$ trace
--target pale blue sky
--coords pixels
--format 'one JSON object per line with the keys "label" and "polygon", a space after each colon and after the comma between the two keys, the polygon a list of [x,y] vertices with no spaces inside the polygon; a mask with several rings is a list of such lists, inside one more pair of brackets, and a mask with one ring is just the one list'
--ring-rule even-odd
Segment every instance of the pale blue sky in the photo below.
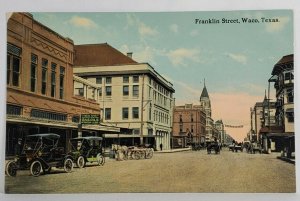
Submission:
{"label": "pale blue sky", "polygon": [[[248,11],[204,12],[135,13],[32,13],[35,19],[62,35],[73,39],[75,44],[86,44],[107,43],[124,53],[133,51],[133,59],[139,62],[146,62],[150,64],[161,74],[172,82],[176,91],[175,96],[177,104],[190,103],[197,103],[203,87],[203,79],[205,78],[208,91],[211,96],[213,109],[222,107],[222,95],[226,96],[228,101],[235,105],[248,102],[238,110],[243,110],[243,119],[240,112],[232,115],[222,113],[221,109],[212,112],[215,119],[222,118],[227,124],[248,124],[250,120],[248,115],[250,108],[257,101],[262,101],[274,65],[282,56],[293,53],[293,13],[289,10],[273,10],[271,11]],[[261,20],[261,17],[279,19],[278,23],[265,23],[213,24],[195,24],[195,19],[240,19],[244,17],[253,18]],[[230,97],[234,98],[239,100],[230,100]]]}
{"label": "pale blue sky", "polygon": [[[260,95],[263,91],[250,89],[248,85],[256,85],[265,89],[273,66],[283,55],[293,53],[293,25],[292,11],[284,11],[251,11],[229,12],[184,12],[162,13],[33,13],[34,18],[62,35],[72,38],[75,44],[102,43],[106,42],[124,53],[128,51],[133,52],[133,58],[139,62],[148,62],[160,73],[173,80],[183,82],[201,91],[203,84],[199,85],[205,76],[209,92],[242,91],[248,90],[248,94]],[[204,19],[220,19],[224,18],[231,19],[239,19],[243,17],[250,17],[259,19],[263,17],[270,18],[279,17],[281,23],[237,24],[205,24],[200,25],[194,23],[195,18]],[[180,98],[178,89],[176,97]]]}

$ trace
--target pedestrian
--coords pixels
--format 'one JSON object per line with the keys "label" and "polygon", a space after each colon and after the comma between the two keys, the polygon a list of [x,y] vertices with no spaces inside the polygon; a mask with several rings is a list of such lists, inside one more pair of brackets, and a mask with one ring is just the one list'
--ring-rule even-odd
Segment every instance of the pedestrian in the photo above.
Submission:
{"label": "pedestrian", "polygon": [[163,144],[161,142],[160,147],[161,152],[163,148]]}

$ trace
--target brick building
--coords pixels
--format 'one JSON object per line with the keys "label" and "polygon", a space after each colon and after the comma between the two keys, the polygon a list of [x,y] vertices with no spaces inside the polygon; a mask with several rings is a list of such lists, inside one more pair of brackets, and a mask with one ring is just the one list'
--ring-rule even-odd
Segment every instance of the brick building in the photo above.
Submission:
{"label": "brick building", "polygon": [[173,119],[173,127],[172,144],[174,148],[180,147],[184,147],[192,143],[200,144],[204,144],[205,142],[205,138],[206,118],[206,114],[205,112],[200,105],[186,104],[183,106],[175,106],[174,110]]}
{"label": "brick building", "polygon": [[[7,112],[6,123],[6,155],[14,155],[14,147],[19,137],[23,139],[28,134],[55,132],[61,136],[61,145],[68,149],[68,140],[69,138],[78,136],[78,129],[80,114],[100,114],[100,107],[96,100],[88,99],[74,96],[73,85],[74,80],[73,75],[73,66],[74,44],[72,40],[62,36],[40,23],[33,19],[32,15],[28,13],[13,13],[10,17],[7,23]],[[100,135],[105,132],[118,132],[118,128],[96,125],[93,126],[85,125],[81,127],[83,135]]]}

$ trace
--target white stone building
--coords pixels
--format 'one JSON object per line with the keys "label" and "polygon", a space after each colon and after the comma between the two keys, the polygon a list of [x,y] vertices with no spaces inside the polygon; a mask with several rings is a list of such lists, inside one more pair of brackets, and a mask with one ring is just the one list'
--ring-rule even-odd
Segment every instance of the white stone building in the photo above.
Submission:
{"label": "white stone building", "polygon": [[98,101],[102,110],[102,121],[111,125],[132,130],[132,133],[125,133],[118,135],[106,135],[106,138],[118,139],[121,144],[131,145],[138,144],[149,144],[155,146],[158,150],[161,144],[163,149],[170,149],[170,139],[172,124],[173,108],[174,102],[173,93],[175,92],[172,84],[163,77],[148,63],[138,63],[131,58],[132,54],[126,56],[106,43],[105,44],[85,45],[76,45],[75,48],[74,74],[94,83],[98,88]]}

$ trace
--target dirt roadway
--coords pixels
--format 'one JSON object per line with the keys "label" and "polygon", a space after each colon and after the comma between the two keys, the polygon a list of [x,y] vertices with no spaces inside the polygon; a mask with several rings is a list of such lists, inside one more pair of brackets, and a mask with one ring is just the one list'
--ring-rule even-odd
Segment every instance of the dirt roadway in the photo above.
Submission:
{"label": "dirt roadway", "polygon": [[120,162],[108,159],[106,164],[102,167],[92,166],[82,169],[75,168],[72,173],[64,173],[59,170],[56,170],[49,174],[36,177],[29,176],[29,171],[22,171],[14,178],[5,176],[5,188],[7,193],[99,193],[104,192],[108,193],[117,192],[205,192],[246,192],[251,193],[258,192],[295,192],[296,188],[295,175],[295,165],[284,162],[276,158],[275,154],[266,155],[241,153],[233,153],[226,150],[222,151],[220,155],[208,155],[203,150],[199,152],[188,151],[175,153],[156,153],[152,159],[120,161]]}

